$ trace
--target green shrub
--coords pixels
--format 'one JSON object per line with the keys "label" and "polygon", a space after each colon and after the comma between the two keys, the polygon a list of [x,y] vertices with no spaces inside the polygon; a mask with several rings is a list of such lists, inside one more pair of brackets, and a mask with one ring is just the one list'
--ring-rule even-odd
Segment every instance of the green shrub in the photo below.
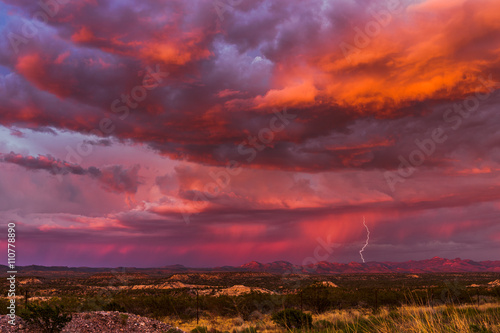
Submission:
{"label": "green shrub", "polygon": [[128,318],[129,316],[126,314],[120,314],[120,317],[121,325],[124,326],[127,324]]}
{"label": "green shrub", "polygon": [[487,329],[484,325],[478,326],[480,325],[475,324],[471,324],[473,325],[470,325],[471,332],[476,333],[492,333],[492,331]]}
{"label": "green shrub", "polygon": [[312,321],[312,315],[301,311],[296,309],[286,309],[276,313],[272,315],[272,320],[278,325],[282,327],[290,329],[295,328],[307,328],[311,327]]}
{"label": "green shrub", "polygon": [[35,328],[41,329],[43,332],[50,333],[54,333],[61,332],[64,327],[72,318],[71,314],[66,313],[59,305],[52,306],[48,304],[44,305],[28,304],[26,309],[25,309],[19,313],[20,317],[26,321],[28,325],[32,326]]}
{"label": "green shrub", "polygon": [[9,313],[9,309],[7,308],[10,304],[9,299],[5,298],[6,299],[2,298],[1,300],[0,298],[0,315],[5,315]]}
{"label": "green shrub", "polygon": [[211,327],[208,331],[208,333],[227,333],[219,330],[216,330],[218,329],[212,327],[212,329]]}
{"label": "green shrub", "polygon": [[234,329],[233,332],[234,333],[257,333],[257,328],[255,327],[249,327],[239,330]]}
{"label": "green shrub", "polygon": [[331,322],[327,320],[319,320],[314,323],[314,328],[321,329],[329,329],[334,327],[334,324]]}
{"label": "green shrub", "polygon": [[191,329],[191,333],[208,333],[208,331],[207,327],[202,326],[199,326],[195,327],[192,331]]}
{"label": "green shrub", "polygon": [[104,305],[103,308],[104,311],[111,311],[126,312],[125,308],[121,305],[115,301],[111,301],[111,302]]}

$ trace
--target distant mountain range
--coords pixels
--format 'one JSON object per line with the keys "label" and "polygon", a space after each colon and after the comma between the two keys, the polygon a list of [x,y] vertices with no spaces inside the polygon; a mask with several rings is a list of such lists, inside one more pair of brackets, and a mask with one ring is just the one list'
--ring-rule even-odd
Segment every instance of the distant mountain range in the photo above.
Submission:
{"label": "distant mountain range", "polygon": [[463,260],[459,258],[453,259],[446,259],[438,257],[430,259],[415,261],[412,260],[404,262],[370,262],[364,263],[352,262],[347,264],[326,262],[320,262],[315,266],[304,266],[294,265],[288,262],[280,261],[266,264],[262,264],[254,261],[239,267],[247,271],[278,273],[284,273],[288,272],[326,274],[359,273],[418,273],[449,272],[500,272],[500,261],[482,261],[478,262],[467,259]]}
{"label": "distant mountain range", "polygon": [[[260,272],[280,274],[295,273],[322,274],[372,273],[441,273],[464,272],[500,272],[500,261],[478,261],[457,259],[446,259],[438,257],[426,260],[399,262],[371,262],[363,263],[353,262],[346,264],[322,261],[315,266],[311,265],[307,266],[295,265],[285,261],[277,261],[265,264],[254,261],[240,266],[228,266],[209,268],[192,268],[181,265],[174,265],[155,268],[136,268],[132,267],[104,268],[55,266],[45,266],[33,265],[16,267],[17,271],[23,275],[70,274],[82,274],[108,272],[112,271],[132,273],[137,272],[155,275],[161,274],[191,272]],[[7,266],[1,265],[3,272],[8,271]]]}

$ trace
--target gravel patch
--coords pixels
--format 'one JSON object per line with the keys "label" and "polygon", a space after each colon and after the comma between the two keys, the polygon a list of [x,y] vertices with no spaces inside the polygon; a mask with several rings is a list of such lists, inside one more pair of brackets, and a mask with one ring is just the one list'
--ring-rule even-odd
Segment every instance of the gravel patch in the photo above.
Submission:
{"label": "gravel patch", "polygon": [[[160,321],[127,313],[123,313],[114,311],[96,311],[98,312],[74,313],[71,321],[65,327],[62,332],[65,333],[85,333],[118,332],[129,333],[127,332],[160,333],[186,333],[181,330]],[[17,317],[15,327],[8,323],[9,318],[3,314],[0,319],[0,332],[38,333],[38,331],[26,326],[25,322],[21,318]]]}

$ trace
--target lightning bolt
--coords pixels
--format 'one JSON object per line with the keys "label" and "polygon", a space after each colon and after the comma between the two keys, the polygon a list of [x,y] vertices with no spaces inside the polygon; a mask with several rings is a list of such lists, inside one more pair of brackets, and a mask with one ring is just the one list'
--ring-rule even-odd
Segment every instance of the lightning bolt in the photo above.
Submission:
{"label": "lightning bolt", "polygon": [[360,249],[359,253],[363,262],[364,264],[365,262],[365,260],[362,253],[368,245],[369,244],[369,240],[370,232],[367,225],[366,226],[365,218],[363,215],[363,224],[365,227],[367,231],[367,238],[365,243],[361,250]]}

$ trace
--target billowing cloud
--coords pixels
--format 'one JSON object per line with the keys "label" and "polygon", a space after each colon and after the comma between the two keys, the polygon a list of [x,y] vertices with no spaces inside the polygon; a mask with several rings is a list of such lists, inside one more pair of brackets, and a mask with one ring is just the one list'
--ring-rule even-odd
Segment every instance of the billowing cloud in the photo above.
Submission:
{"label": "billowing cloud", "polygon": [[46,156],[40,155],[38,157],[28,156],[23,156],[12,152],[8,154],[0,154],[0,162],[16,164],[30,170],[43,170],[47,171],[53,175],[64,175],[68,174],[81,175],[86,175],[101,182],[104,188],[110,191],[121,193],[128,193],[132,194],[137,192],[137,188],[140,183],[138,172],[140,168],[138,164],[129,169],[124,169],[124,167],[119,165],[106,166],[100,169],[93,166],[86,168],[61,160],[57,159],[50,155]]}
{"label": "billowing cloud", "polygon": [[[310,155],[290,156],[291,147],[316,142],[322,150],[321,137],[342,132],[359,119],[372,116],[391,119],[418,116],[436,101],[462,99],[475,92],[490,92],[499,76],[498,69],[500,43],[496,1],[456,1],[446,4],[442,1],[370,1],[367,5],[340,0],[334,2],[310,1],[306,3],[293,1],[278,5],[268,1],[252,2],[246,1],[225,13],[221,22],[212,3],[200,1],[176,1],[166,4],[153,1],[137,6],[111,1],[105,7],[89,1],[62,5],[44,27],[39,27],[36,36],[22,41],[15,49],[7,31],[21,36],[26,23],[15,16],[5,29],[0,62],[14,72],[4,79],[1,111],[3,124],[32,128],[40,125],[85,133],[91,131],[147,144],[166,156],[219,166],[242,150],[239,145],[269,126],[275,108],[280,110],[285,107],[297,114],[297,121],[273,136],[273,150],[291,161],[289,167],[267,157],[252,162],[254,166],[317,169],[315,163],[300,163],[294,160],[311,160]],[[28,2],[11,3],[27,18],[44,9]],[[166,74],[153,90],[141,90],[143,83],[152,81],[148,67]],[[343,155],[344,162],[336,163],[335,157],[312,155],[328,164],[347,164]],[[469,27],[466,34],[456,34],[464,26]],[[45,47],[43,40],[51,40],[51,48]]]}

